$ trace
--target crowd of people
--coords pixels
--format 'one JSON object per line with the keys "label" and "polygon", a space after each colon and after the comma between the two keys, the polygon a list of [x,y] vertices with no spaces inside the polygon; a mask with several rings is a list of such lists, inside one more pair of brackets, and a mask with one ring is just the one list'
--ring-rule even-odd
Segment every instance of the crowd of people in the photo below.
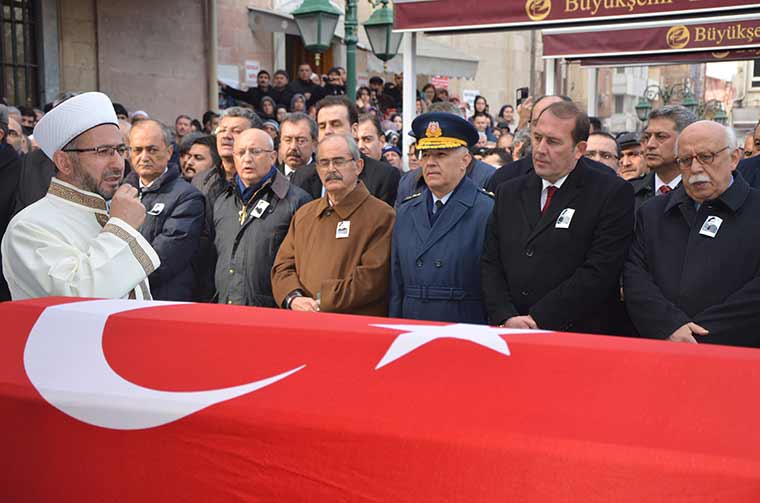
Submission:
{"label": "crowd of people", "polygon": [[341,68],[332,69],[321,82],[306,64],[292,83],[285,72],[258,72],[258,86],[243,92],[223,85],[220,90],[233,101],[219,114],[209,111],[198,121],[182,113],[171,128],[141,111],[131,113],[100,92],[64,95],[38,115],[34,109],[0,107],[0,225],[3,280],[0,284],[0,300],[56,295],[208,302],[309,311],[320,311],[664,339],[760,347],[760,240],[754,240],[754,207],[760,205],[757,129],[740,146],[732,130],[715,122],[699,121],[684,106],[666,106],[651,111],[643,132],[608,133],[566,96],[542,96],[502,107],[494,118],[484,97],[476,98],[473,109],[429,84],[420,90],[410,136],[402,138],[400,75],[390,84],[375,76],[349,101]]}

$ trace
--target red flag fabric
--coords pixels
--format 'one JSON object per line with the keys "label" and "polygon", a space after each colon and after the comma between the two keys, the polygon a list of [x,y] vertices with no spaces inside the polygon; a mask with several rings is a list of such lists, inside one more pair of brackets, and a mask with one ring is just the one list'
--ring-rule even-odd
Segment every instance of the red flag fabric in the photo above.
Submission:
{"label": "red flag fabric", "polygon": [[[228,306],[52,298],[0,304],[3,327],[0,339],[0,474],[0,501],[7,502],[426,502],[639,502],[643,501],[752,502],[760,501],[760,434],[756,425],[760,410],[755,396],[760,383],[760,354],[757,350],[549,332],[516,333],[498,328]],[[252,392],[240,387],[257,382]]]}

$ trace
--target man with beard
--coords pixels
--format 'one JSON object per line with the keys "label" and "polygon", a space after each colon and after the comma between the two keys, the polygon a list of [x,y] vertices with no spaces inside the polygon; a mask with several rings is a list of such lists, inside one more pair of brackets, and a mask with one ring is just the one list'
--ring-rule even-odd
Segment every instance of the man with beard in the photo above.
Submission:
{"label": "man with beard", "polygon": [[664,195],[678,188],[681,181],[681,176],[676,159],[676,143],[681,132],[690,124],[696,121],[696,116],[682,105],[664,106],[664,107],[651,111],[641,139],[645,162],[650,173],[639,179],[631,182],[634,187],[636,210],[645,202],[656,196]]}
{"label": "man with beard", "polygon": [[281,131],[279,149],[278,153],[280,162],[278,169],[290,180],[297,170],[313,163],[312,157],[315,150],[318,137],[317,123],[305,113],[295,112],[287,115],[281,124]]}
{"label": "man with beard", "polygon": [[268,95],[273,99],[277,105],[282,105],[289,109],[293,95],[294,94],[289,85],[289,75],[283,70],[278,70],[274,73],[273,80],[273,85]]}
{"label": "man with beard", "polygon": [[2,241],[3,269],[13,300],[54,295],[83,297],[151,299],[147,276],[160,266],[158,255],[138,231],[147,215],[134,187],[119,185],[123,175],[126,147],[122,142],[117,119],[110,99],[102,93],[88,92],[74,97],[60,104],[43,117],[34,129],[34,135],[44,153],[55,163],[56,173],[44,198],[26,208],[13,218]]}

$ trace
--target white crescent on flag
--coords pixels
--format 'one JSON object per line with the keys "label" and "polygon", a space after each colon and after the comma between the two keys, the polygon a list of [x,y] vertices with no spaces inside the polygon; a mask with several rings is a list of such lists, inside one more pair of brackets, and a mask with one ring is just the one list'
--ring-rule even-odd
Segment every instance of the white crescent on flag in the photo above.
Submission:
{"label": "white crescent on flag", "polygon": [[46,401],[69,416],[91,425],[118,430],[133,430],[157,427],[180,419],[215,404],[253,392],[277,382],[302,369],[304,365],[274,376],[239,386],[198,392],[168,392],[142,387],[124,379],[111,368],[104,355],[102,341],[105,324],[110,315],[131,310],[180,304],[173,302],[122,300],[98,300],[69,303],[46,308],[35,323],[27,340],[24,353],[24,366],[30,381]]}

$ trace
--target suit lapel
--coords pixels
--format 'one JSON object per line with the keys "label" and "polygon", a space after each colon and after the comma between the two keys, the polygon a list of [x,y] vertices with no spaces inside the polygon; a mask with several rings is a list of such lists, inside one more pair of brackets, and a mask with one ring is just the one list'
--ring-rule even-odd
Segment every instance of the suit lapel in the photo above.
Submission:
{"label": "suit lapel", "polygon": [[526,182],[521,192],[521,204],[524,216],[531,230],[535,229],[541,217],[540,208],[540,200],[542,187],[541,178],[534,174]]}
{"label": "suit lapel", "polygon": [[551,202],[550,206],[544,214],[541,214],[537,224],[533,229],[527,241],[529,241],[533,239],[547,228],[555,223],[560,213],[572,203],[581,191],[583,174],[581,165],[579,163],[555,194]]}
{"label": "suit lapel", "polygon": [[[474,203],[475,193],[477,189],[473,183],[464,183],[452,194],[435,223],[430,230],[427,238],[424,242],[423,247],[418,251],[418,256],[422,255],[451,230],[461,219],[467,211]],[[426,190],[423,197],[429,197]]]}
{"label": "suit lapel", "polygon": [[416,200],[408,203],[412,205],[411,211],[414,228],[422,243],[426,242],[431,230],[427,211],[425,198],[428,196],[426,191],[422,196],[418,196]]}

